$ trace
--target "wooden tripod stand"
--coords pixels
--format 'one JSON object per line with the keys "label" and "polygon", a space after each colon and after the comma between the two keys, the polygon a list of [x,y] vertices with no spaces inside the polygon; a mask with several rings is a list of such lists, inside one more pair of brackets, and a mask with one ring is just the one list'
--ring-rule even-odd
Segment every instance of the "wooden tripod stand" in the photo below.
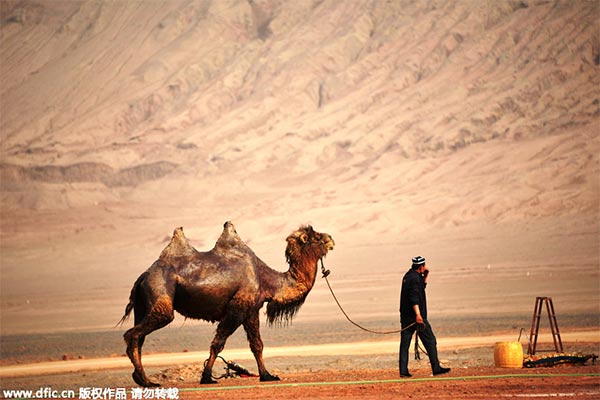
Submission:
{"label": "wooden tripod stand", "polygon": [[563,353],[563,347],[554,309],[552,298],[548,297],[536,297],[536,300],[533,317],[530,335],[527,354],[531,356],[535,354],[539,330],[541,316],[543,304],[545,304],[547,310],[556,353]]}

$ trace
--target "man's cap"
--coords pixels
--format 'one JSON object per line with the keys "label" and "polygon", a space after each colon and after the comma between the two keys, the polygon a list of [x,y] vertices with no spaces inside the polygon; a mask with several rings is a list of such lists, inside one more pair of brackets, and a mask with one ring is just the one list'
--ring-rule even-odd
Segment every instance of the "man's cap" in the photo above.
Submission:
{"label": "man's cap", "polygon": [[412,264],[415,265],[421,265],[425,264],[425,258],[424,258],[420,256],[417,256],[412,258]]}

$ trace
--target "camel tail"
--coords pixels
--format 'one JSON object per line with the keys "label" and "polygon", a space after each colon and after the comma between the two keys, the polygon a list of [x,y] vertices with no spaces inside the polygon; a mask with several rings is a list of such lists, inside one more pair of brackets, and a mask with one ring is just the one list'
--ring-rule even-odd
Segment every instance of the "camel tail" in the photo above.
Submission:
{"label": "camel tail", "polygon": [[127,305],[123,316],[120,320],[115,326],[116,327],[122,326],[129,317],[130,313],[134,310],[136,294],[139,287],[141,283],[146,277],[146,273],[144,273],[138,277],[132,288],[129,299],[129,303]]}

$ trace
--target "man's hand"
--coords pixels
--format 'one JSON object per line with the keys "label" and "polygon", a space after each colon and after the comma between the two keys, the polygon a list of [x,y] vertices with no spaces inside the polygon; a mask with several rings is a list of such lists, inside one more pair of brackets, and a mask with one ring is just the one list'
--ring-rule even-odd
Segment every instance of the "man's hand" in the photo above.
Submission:
{"label": "man's hand", "polygon": [[424,325],[424,322],[422,317],[420,311],[418,304],[412,306],[415,313],[416,319],[416,323],[420,325]]}
{"label": "man's hand", "polygon": [[417,324],[422,325],[424,325],[424,321],[421,315],[419,314],[416,315],[416,320]]}

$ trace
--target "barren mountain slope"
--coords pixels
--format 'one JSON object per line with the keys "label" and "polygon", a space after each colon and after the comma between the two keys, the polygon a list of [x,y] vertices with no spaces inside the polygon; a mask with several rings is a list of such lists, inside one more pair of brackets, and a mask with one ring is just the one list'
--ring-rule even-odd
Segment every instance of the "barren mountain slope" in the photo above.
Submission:
{"label": "barren mountain slope", "polygon": [[[43,290],[38,280],[67,279],[74,268],[86,279],[125,287],[140,269],[139,262],[158,252],[172,228],[183,225],[199,247],[210,246],[223,221],[233,219],[245,240],[278,255],[284,250],[272,246],[299,224],[308,222],[342,240],[340,258],[353,245],[367,246],[364,257],[386,257],[384,249],[368,250],[368,246],[395,243],[426,243],[429,237],[461,239],[461,245],[447,244],[449,251],[425,248],[451,263],[473,263],[492,258],[511,260],[533,251],[531,259],[577,256],[591,268],[598,265],[599,159],[600,3],[596,1],[276,1],[0,1],[0,180],[3,293],[27,277],[30,291]],[[459,246],[476,248],[467,260]]]}
{"label": "barren mountain slope", "polygon": [[[213,176],[237,171],[251,181],[258,172],[278,176],[290,173],[312,173],[327,168],[335,177],[341,169],[353,178],[364,177],[366,169],[387,167],[413,159],[445,157],[472,145],[498,145],[563,135],[580,144],[592,143],[598,111],[598,3],[593,1],[525,2],[315,2],[113,2],[26,2],[2,3],[2,160],[26,169],[4,166],[9,175],[41,183],[100,182],[100,187],[129,186],[173,172],[168,166],[179,165],[179,172]],[[138,181],[128,180],[123,171],[135,167],[150,173],[138,173]],[[572,178],[586,179],[576,171]]]}

